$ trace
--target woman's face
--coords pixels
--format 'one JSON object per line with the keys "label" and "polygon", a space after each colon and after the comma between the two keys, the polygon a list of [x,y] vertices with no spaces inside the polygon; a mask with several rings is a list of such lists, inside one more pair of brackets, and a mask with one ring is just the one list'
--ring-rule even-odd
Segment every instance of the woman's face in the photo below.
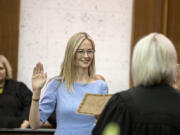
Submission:
{"label": "woman's face", "polygon": [[76,67],[81,68],[87,68],[91,65],[92,61],[94,58],[94,51],[93,46],[91,42],[92,41],[90,41],[86,39],[85,39],[79,47],[76,52],[75,57],[75,61]]}
{"label": "woman's face", "polygon": [[6,77],[6,71],[4,66],[2,62],[0,62],[0,82],[4,81]]}

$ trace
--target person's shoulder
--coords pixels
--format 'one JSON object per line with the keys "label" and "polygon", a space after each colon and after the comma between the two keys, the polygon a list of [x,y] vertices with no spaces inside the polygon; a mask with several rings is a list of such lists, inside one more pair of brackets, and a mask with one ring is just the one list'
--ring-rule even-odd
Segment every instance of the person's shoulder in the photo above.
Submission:
{"label": "person's shoulder", "polygon": [[10,88],[15,90],[19,85],[19,84],[16,80],[10,79],[6,79],[5,82],[5,87],[6,89],[10,89]]}
{"label": "person's shoulder", "polygon": [[96,74],[94,79],[97,80],[101,80],[105,81],[105,79],[102,75],[98,74]]}
{"label": "person's shoulder", "polygon": [[170,86],[173,90],[172,91],[179,96],[180,96],[180,89],[178,89],[174,87]]}
{"label": "person's shoulder", "polygon": [[5,83],[7,84],[14,85],[22,85],[20,84],[25,85],[23,82],[14,80],[15,79],[7,79]]}
{"label": "person's shoulder", "polygon": [[103,85],[108,84],[103,80],[94,80],[94,82],[96,82],[98,84],[102,84]]}
{"label": "person's shoulder", "polygon": [[16,83],[18,81],[11,79],[6,79],[6,83]]}
{"label": "person's shoulder", "polygon": [[106,106],[110,107],[112,111],[113,110],[121,110],[121,111],[126,108],[128,108],[126,100],[124,100],[123,92],[124,94],[124,92],[127,93],[124,91],[122,92],[114,93],[110,99],[109,100]]}
{"label": "person's shoulder", "polygon": [[107,83],[103,80],[95,80],[95,84],[103,88],[107,88],[108,87]]}
{"label": "person's shoulder", "polygon": [[7,79],[5,83],[7,89],[11,88],[11,90],[14,89],[16,91],[21,93],[23,90],[23,92],[32,93],[31,91],[25,83],[21,81],[17,81],[13,79]]}
{"label": "person's shoulder", "polygon": [[48,83],[54,83],[58,82],[63,78],[59,76],[56,76],[51,78],[48,80]]}
{"label": "person's shoulder", "polygon": [[60,82],[62,78],[63,77],[57,76],[54,77],[48,80],[47,85],[49,87],[57,88],[60,83]]}
{"label": "person's shoulder", "polygon": [[118,93],[114,93],[112,97],[111,98],[111,99],[115,100],[119,100],[117,99],[121,98],[121,96],[122,92],[116,92]]}
{"label": "person's shoulder", "polygon": [[112,99],[112,101],[124,103],[123,102],[125,103],[128,99],[132,98],[131,97],[130,93],[131,89],[127,89],[129,90],[125,90],[118,92],[114,94],[113,95],[111,99]]}
{"label": "person's shoulder", "polygon": [[94,79],[95,83],[96,81],[98,85],[99,84],[103,86],[103,87],[107,87],[107,84],[104,77],[102,75],[98,74],[96,74]]}

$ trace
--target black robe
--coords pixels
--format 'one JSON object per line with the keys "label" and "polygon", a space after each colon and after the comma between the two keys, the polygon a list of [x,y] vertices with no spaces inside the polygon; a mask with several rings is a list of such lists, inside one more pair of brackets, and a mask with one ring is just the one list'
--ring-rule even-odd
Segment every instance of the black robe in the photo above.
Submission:
{"label": "black robe", "polygon": [[3,93],[1,94],[0,95],[0,128],[19,128],[23,120],[28,120],[30,107],[31,103],[32,95],[32,93],[24,83],[9,79],[5,81],[5,85],[3,89]]}
{"label": "black robe", "polygon": [[155,86],[146,87],[140,86],[126,91],[120,92],[112,96],[112,97],[107,104],[100,117],[97,124],[93,130],[92,135],[102,135],[103,131],[108,124],[113,122],[119,126],[121,135],[180,135],[180,91],[177,90],[166,84],[153,85]]}

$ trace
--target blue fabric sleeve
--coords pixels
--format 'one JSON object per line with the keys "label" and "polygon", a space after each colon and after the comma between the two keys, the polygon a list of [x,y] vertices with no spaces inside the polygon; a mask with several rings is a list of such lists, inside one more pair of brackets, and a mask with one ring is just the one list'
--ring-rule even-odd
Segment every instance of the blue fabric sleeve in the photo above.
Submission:
{"label": "blue fabric sleeve", "polygon": [[101,94],[108,94],[108,86],[106,82],[102,80],[103,81],[102,85]]}
{"label": "blue fabric sleeve", "polygon": [[40,102],[39,109],[40,107],[40,120],[44,123],[46,122],[49,117],[54,111],[56,107],[57,91],[58,83],[60,83],[56,80],[54,79],[50,81],[45,92],[43,97]]}

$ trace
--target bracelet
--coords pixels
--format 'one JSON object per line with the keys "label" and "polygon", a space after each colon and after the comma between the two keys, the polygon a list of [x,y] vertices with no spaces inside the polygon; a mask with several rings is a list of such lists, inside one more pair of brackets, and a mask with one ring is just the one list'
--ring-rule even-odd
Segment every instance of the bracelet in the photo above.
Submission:
{"label": "bracelet", "polygon": [[38,102],[40,100],[38,99],[40,98],[36,99],[32,97],[32,101]]}

